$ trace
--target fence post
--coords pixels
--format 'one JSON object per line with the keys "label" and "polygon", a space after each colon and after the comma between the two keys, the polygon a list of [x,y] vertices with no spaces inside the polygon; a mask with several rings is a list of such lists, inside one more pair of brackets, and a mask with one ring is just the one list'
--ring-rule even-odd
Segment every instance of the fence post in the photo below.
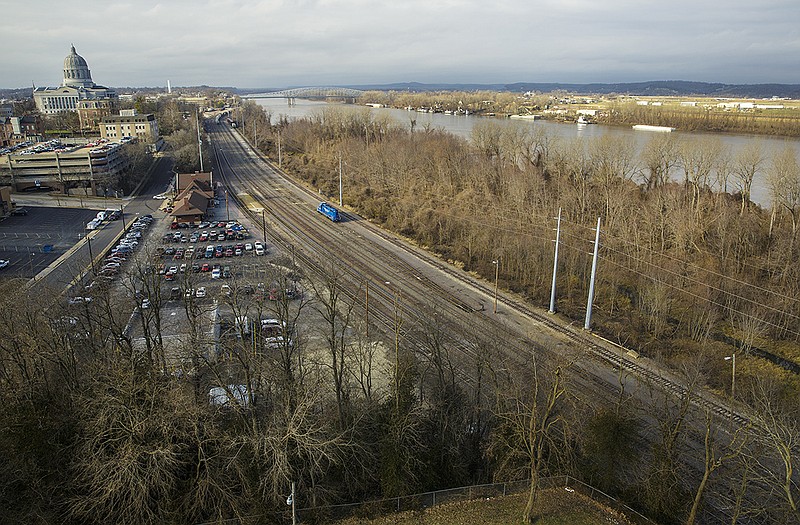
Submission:
{"label": "fence post", "polygon": [[400,499],[398,496],[396,499],[396,504],[397,512],[400,512]]}
{"label": "fence post", "polygon": [[436,505],[436,491],[433,491],[432,496],[432,507],[435,507]]}

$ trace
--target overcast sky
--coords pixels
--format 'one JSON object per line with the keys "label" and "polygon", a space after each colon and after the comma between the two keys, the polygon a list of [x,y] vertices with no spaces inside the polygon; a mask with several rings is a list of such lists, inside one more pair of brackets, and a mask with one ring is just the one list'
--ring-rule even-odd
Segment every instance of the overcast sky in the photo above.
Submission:
{"label": "overcast sky", "polygon": [[88,63],[95,83],[110,86],[165,86],[168,78],[173,86],[200,85],[251,87],[363,84],[416,81],[429,83],[594,82],[625,82],[655,80],[686,80],[732,83],[800,83],[800,0],[670,0],[262,0],[146,0],[126,1],[0,0],[0,87],[53,86],[61,83],[63,62],[72,42]]}

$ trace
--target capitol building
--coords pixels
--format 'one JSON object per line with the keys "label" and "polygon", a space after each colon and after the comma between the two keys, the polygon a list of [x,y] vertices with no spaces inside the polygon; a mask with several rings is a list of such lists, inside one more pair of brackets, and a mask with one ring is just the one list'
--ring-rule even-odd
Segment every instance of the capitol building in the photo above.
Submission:
{"label": "capitol building", "polygon": [[[94,120],[111,113],[116,107],[118,98],[115,91],[106,87],[95,84],[92,80],[90,71],[87,62],[82,56],[78,55],[73,44],[68,56],[64,60],[62,85],[56,88],[48,87],[34,87],[33,96],[37,108],[43,115],[52,115],[68,111],[90,114],[95,113]],[[82,128],[87,126],[82,123]]]}

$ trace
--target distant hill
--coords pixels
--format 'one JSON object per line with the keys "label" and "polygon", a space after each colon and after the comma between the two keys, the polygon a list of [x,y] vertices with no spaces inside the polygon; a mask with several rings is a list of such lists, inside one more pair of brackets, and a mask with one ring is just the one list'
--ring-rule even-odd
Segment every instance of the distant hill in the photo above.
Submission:
{"label": "distant hill", "polygon": [[[699,96],[745,98],[765,98],[776,97],[800,99],[800,84],[731,84],[670,80],[660,80],[631,83],[589,83],[585,84],[563,83],[540,83],[520,82],[507,84],[449,83],[427,83],[409,82],[382,84],[355,84],[337,86],[366,90],[423,92],[430,91],[479,91],[542,92],[565,91],[574,93],[603,95],[614,94],[624,94],[638,96]],[[181,89],[196,90],[219,90],[232,92],[240,95],[273,91],[286,88],[243,88],[200,86],[192,88],[173,87],[173,92]],[[18,88],[14,89],[0,89],[0,98],[17,100],[31,97],[32,88]],[[121,92],[164,92],[164,87],[148,88],[130,88],[115,88]]]}
{"label": "distant hill", "polygon": [[524,92],[529,91],[542,92],[565,91],[584,94],[625,94],[641,96],[703,96],[749,98],[783,97],[800,99],[800,84],[730,84],[668,80],[631,83],[600,83],[580,84],[558,83],[535,83],[521,82],[508,84],[428,84],[413,82],[372,85],[349,85],[345,87],[367,90],[426,91],[473,91],[478,90]]}

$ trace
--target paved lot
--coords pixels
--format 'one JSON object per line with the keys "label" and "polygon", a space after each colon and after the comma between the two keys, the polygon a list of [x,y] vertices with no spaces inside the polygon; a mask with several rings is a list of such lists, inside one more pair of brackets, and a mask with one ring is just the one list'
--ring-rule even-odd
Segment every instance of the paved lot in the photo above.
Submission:
{"label": "paved lot", "polygon": [[79,238],[85,234],[86,223],[96,216],[97,211],[88,209],[25,207],[29,214],[22,216],[11,216],[0,222],[0,259],[10,260],[9,266],[2,270],[2,277],[20,277],[31,278],[57,259],[78,242]]}

